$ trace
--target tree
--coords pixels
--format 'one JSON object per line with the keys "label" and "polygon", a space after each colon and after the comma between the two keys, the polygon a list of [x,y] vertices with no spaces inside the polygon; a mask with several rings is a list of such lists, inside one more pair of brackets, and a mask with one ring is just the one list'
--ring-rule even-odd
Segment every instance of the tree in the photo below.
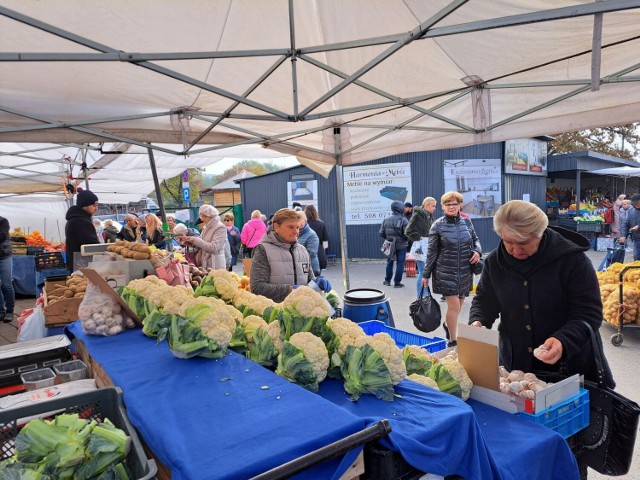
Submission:
{"label": "tree", "polygon": [[271,163],[254,160],[242,160],[232,167],[229,168],[215,177],[214,185],[230,178],[238,174],[244,170],[250,171],[256,175],[262,175],[268,173],[277,171],[282,169],[282,167]]}
{"label": "tree", "polygon": [[630,124],[590,129],[577,132],[571,132],[554,134],[555,140],[549,143],[549,154],[555,154],[568,153],[576,151],[587,150],[631,160],[640,160],[640,123]]}
{"label": "tree", "polygon": [[[165,207],[170,205],[176,207],[188,207],[187,203],[183,201],[182,190],[182,177],[180,175],[161,181],[161,193]],[[192,202],[200,197],[200,191],[204,188],[203,173],[200,169],[194,168],[187,169],[189,176],[189,183],[190,195]],[[155,191],[150,195],[157,200],[156,192]]]}

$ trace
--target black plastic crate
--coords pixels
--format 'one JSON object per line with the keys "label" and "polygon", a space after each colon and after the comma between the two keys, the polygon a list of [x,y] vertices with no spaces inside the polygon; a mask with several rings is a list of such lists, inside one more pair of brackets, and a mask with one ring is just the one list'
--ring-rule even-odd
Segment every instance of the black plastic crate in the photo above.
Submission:
{"label": "black plastic crate", "polygon": [[60,335],[53,337],[47,337],[43,339],[6,345],[0,348],[0,387],[3,387],[21,384],[21,374],[55,365],[66,361],[71,360],[71,352],[69,348],[70,342],[66,336]]}
{"label": "black plastic crate", "polygon": [[359,477],[363,480],[416,480],[423,476],[424,472],[419,471],[406,462],[400,453],[388,449],[378,444],[366,445],[364,449],[364,455],[365,473]]}
{"label": "black plastic crate", "polygon": [[52,418],[61,413],[77,413],[82,419],[102,421],[106,417],[118,428],[123,430],[131,439],[131,448],[126,459],[127,465],[137,480],[146,480],[156,478],[157,468],[155,461],[147,458],[136,432],[128,419],[122,400],[122,391],[116,387],[110,387],[79,394],[50,400],[31,405],[0,412],[0,461],[13,456],[14,440],[23,425],[18,424],[20,419],[36,416],[47,418]]}
{"label": "black plastic crate", "polygon": [[35,255],[35,267],[37,271],[45,270],[50,269],[62,269],[66,267],[65,259],[62,252],[47,252],[45,253],[39,253]]}

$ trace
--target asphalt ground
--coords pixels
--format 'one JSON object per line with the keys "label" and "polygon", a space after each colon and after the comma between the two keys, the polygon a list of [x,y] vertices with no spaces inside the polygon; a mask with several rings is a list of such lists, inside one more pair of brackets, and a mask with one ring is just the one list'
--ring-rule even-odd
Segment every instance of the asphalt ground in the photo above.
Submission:
{"label": "asphalt ground", "polygon": [[[415,287],[416,277],[405,277],[402,282],[405,288],[397,288],[383,285],[386,261],[382,260],[349,261],[348,266],[350,283],[348,288],[375,288],[385,293],[395,322],[396,328],[421,335],[445,337],[444,331],[441,327],[428,335],[415,329],[409,315],[409,306],[417,296]],[[617,383],[616,391],[640,403],[640,383],[634,373],[638,368],[636,362],[640,363],[640,328],[633,326],[623,326],[623,344],[616,347],[611,343],[610,338],[618,329],[604,322],[600,330],[606,355]],[[339,261],[331,265],[322,273],[331,283],[334,290],[342,297],[345,291],[344,278],[341,265]],[[0,323],[0,345],[16,342],[17,333],[17,323],[15,318],[11,323]],[[640,438],[636,442],[633,464],[630,473],[616,478],[640,480]],[[34,297],[16,300],[16,312],[32,307],[35,301]],[[605,256],[605,252],[590,251],[587,254],[596,269]],[[464,302],[459,321],[467,324],[472,295]],[[589,479],[602,479],[609,478],[594,471],[589,470]],[[446,314],[446,303],[441,302],[442,316]],[[234,268],[238,273],[242,273],[241,265]],[[626,257],[627,262],[631,260],[629,252]]]}

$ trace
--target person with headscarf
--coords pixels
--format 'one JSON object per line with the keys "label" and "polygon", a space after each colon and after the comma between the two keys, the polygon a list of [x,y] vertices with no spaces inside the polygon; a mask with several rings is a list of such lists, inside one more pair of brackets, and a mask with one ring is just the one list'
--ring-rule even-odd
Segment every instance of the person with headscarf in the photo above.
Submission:
{"label": "person with headscarf", "polygon": [[196,259],[196,265],[201,268],[226,269],[225,248],[227,241],[227,232],[226,228],[220,219],[218,210],[211,205],[206,204],[199,207],[199,217],[202,221],[201,228],[201,237],[186,236],[181,238],[182,245],[191,245],[197,248]]}
{"label": "person with headscarf", "polygon": [[97,233],[92,221],[92,216],[98,211],[98,197],[92,192],[88,190],[83,190],[78,193],[76,200],[76,205],[71,206],[66,213],[65,237],[67,270],[73,271],[74,263],[74,254],[80,252],[82,245],[99,243]]}

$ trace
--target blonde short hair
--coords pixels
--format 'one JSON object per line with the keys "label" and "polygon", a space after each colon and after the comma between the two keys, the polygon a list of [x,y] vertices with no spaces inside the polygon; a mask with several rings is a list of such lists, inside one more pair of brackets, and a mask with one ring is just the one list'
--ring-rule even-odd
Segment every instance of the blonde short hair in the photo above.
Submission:
{"label": "blonde short hair", "polygon": [[260,218],[262,214],[259,210],[254,210],[251,214],[251,218]]}
{"label": "blonde short hair", "polygon": [[299,213],[291,209],[287,208],[282,208],[275,213],[272,219],[272,224],[277,224],[279,225],[285,222],[290,220],[294,220],[299,221],[300,219]]}
{"label": "blonde short hair", "polygon": [[437,203],[435,198],[430,196],[424,198],[421,205],[424,207],[430,204],[434,204],[435,205]]}
{"label": "blonde short hair", "polygon": [[456,191],[448,191],[441,196],[441,205],[445,205],[443,204],[453,201],[457,202],[458,204],[462,204],[464,200],[463,196],[458,192]]}
{"label": "blonde short hair", "polygon": [[548,219],[545,213],[536,205],[532,203],[519,200],[510,200],[500,207],[493,218],[493,227],[495,232],[501,237],[506,233],[518,240],[524,242],[529,240],[533,237],[541,238],[548,225]]}

